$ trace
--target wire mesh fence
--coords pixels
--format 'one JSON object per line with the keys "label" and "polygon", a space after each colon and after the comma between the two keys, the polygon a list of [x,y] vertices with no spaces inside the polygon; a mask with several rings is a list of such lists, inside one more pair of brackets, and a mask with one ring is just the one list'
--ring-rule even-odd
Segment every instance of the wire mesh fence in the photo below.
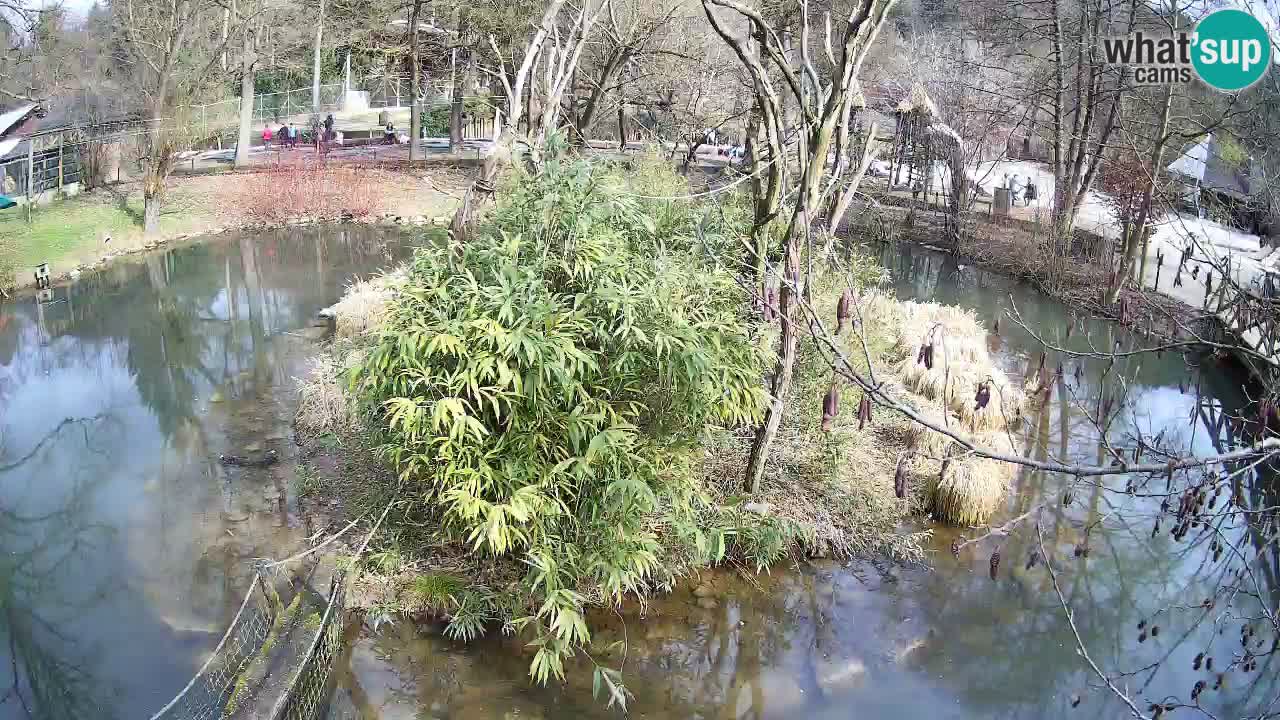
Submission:
{"label": "wire mesh fence", "polygon": [[[341,576],[334,576],[321,622],[313,633],[310,627],[293,619],[268,599],[268,581],[256,574],[237,613],[223,638],[206,662],[182,691],[164,707],[151,716],[150,720],[228,720],[240,717],[268,717],[272,720],[316,720],[324,716],[331,696],[334,661],[341,649],[345,611],[345,584]],[[297,663],[279,660],[276,656],[287,653],[287,645],[281,635],[291,622],[307,633],[306,650]],[[262,713],[267,707],[262,703],[271,700],[268,687],[284,687],[283,691],[270,706],[270,715]],[[267,673],[288,678],[287,684],[272,682]]]}
{"label": "wire mesh fence", "polygon": [[28,153],[19,157],[0,162],[0,192],[11,197],[33,195],[79,183],[81,179],[81,153],[78,145],[59,141],[49,147],[42,147],[38,143],[33,145]]}
{"label": "wire mesh fence", "polygon": [[265,596],[261,576],[255,575],[242,603],[224,636],[209,658],[184,689],[165,706],[154,714],[149,720],[221,720],[227,703],[234,691],[238,680],[263,646],[274,620],[275,613]]}
{"label": "wire mesh fence", "polygon": [[[252,116],[255,123],[271,120],[275,121],[292,116],[339,111],[342,105],[344,92],[341,84],[321,84],[318,105],[313,102],[313,88],[309,87],[273,93],[258,94],[254,96]],[[241,99],[237,97],[214,103],[190,107],[190,119],[204,128],[214,129],[222,127],[232,127],[238,124],[240,119]]]}
{"label": "wire mesh fence", "polygon": [[333,578],[328,602],[317,633],[291,682],[275,706],[271,715],[271,720],[315,720],[323,716],[332,694],[332,677],[334,661],[339,653],[342,641],[345,594],[345,583],[340,576]]}

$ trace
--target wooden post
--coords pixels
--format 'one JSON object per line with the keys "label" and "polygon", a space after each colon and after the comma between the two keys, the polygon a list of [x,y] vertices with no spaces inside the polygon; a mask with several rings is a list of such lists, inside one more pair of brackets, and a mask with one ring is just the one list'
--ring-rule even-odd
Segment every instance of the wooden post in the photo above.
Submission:
{"label": "wooden post", "polygon": [[27,167],[27,185],[26,189],[27,205],[27,219],[30,224],[32,217],[32,206],[34,202],[34,139],[29,137],[28,142]]}
{"label": "wooden post", "polygon": [[1140,229],[1141,245],[1141,259],[1139,263],[1137,288],[1141,289],[1143,285],[1147,263],[1147,254],[1149,247],[1149,242],[1153,228],[1151,225],[1146,225]]}

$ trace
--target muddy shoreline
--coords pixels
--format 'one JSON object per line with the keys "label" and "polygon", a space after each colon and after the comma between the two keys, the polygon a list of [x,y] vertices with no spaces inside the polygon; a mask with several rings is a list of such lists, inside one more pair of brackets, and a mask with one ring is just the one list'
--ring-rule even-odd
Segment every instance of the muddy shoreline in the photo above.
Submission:
{"label": "muddy shoreline", "polygon": [[[51,283],[62,283],[107,266],[112,260],[142,255],[160,248],[210,240],[229,233],[253,233],[330,224],[396,227],[440,227],[448,224],[470,176],[455,169],[375,168],[367,171],[380,197],[372,213],[360,217],[332,204],[315,212],[279,222],[267,222],[253,218],[241,207],[243,190],[237,184],[262,173],[260,169],[174,178],[171,201],[161,212],[187,218],[175,226],[163,226],[149,238],[136,226],[123,233],[109,234],[110,228],[99,228],[99,240],[84,240],[49,263]],[[70,222],[80,210],[71,204],[117,204],[122,196],[138,203],[136,182],[90,192],[40,208],[41,213],[67,213]],[[34,266],[14,267],[13,286],[0,287],[0,299],[35,287]]]}
{"label": "muddy shoreline", "polygon": [[[1056,282],[1053,270],[1038,262],[1020,262],[1014,248],[1035,258],[1035,250],[1031,245],[1032,224],[1024,220],[1012,219],[1003,224],[978,218],[969,239],[954,256],[959,266],[967,264],[1026,283],[1043,295],[1060,301],[1072,311],[1115,322],[1160,340],[1188,340],[1184,333],[1171,332],[1170,323],[1205,333],[1214,316],[1179,299],[1153,289],[1128,286],[1122,290],[1120,303],[1110,304],[1102,302],[1099,289],[1109,282],[1102,269],[1083,257],[1065,257]],[[878,211],[889,215],[888,223],[881,218],[843,229],[846,240],[871,247],[903,242],[948,255],[954,252],[943,243],[944,233],[939,212],[910,207],[896,202],[897,198],[883,198]],[[1088,242],[1093,234],[1077,231],[1079,242]],[[1001,240],[1002,246],[992,247],[992,240]],[[909,223],[905,220],[909,214],[914,219]]]}
{"label": "muddy shoreline", "polygon": [[[115,261],[141,258],[147,254],[168,248],[188,246],[216,240],[229,234],[252,233],[263,233],[293,228],[305,228],[323,225],[348,225],[374,227],[423,228],[447,226],[451,218],[447,216],[426,217],[422,216],[385,215],[373,218],[340,217],[336,218],[316,217],[275,224],[247,224],[218,226],[196,233],[182,233],[169,237],[160,237],[139,247],[107,252],[91,263],[80,263],[75,268],[50,275],[51,285],[60,285],[77,280],[82,274],[106,269]],[[0,294],[0,299],[20,297],[30,294],[37,287],[34,277],[18,279],[14,286],[8,288],[7,295]]]}

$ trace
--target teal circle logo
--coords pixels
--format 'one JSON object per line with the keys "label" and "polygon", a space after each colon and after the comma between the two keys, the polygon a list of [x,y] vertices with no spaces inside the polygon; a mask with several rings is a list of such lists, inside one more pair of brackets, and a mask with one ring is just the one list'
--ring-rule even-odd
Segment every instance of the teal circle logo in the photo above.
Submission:
{"label": "teal circle logo", "polygon": [[1213,88],[1224,91],[1234,91],[1247,88],[1261,78],[1271,63],[1271,43],[1266,29],[1258,19],[1243,10],[1225,9],[1212,12],[1197,24],[1193,41],[1192,64],[1203,81]]}

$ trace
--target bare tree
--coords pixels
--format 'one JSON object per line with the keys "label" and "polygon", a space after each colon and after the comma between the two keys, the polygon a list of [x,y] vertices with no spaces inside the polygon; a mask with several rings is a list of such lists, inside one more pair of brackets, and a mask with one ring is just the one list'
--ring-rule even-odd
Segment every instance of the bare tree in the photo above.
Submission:
{"label": "bare tree", "polygon": [[31,58],[34,50],[29,40],[35,23],[36,13],[24,3],[11,0],[0,0],[0,39],[4,52],[0,54],[0,96],[16,100],[31,101],[38,99],[37,90],[32,82]]}
{"label": "bare tree", "polygon": [[[789,393],[798,344],[797,315],[802,273],[800,260],[805,244],[812,245],[811,225],[820,221],[827,198],[837,197],[833,210],[848,205],[841,200],[855,192],[870,159],[870,132],[854,169],[843,177],[844,159],[836,157],[833,170],[829,172],[829,156],[837,136],[847,137],[849,116],[858,93],[857,74],[892,5],[894,0],[858,0],[834,31],[829,21],[825,23],[821,48],[825,50],[828,72],[820,74],[815,64],[809,3],[800,6],[798,61],[780,31],[757,10],[731,0],[703,0],[704,10],[715,31],[732,50],[751,76],[761,133],[768,155],[761,158],[753,151],[754,173],[764,170],[770,177],[763,191],[757,190],[757,215],[750,267],[760,268],[766,260],[769,226],[780,209],[783,175],[790,161],[783,148],[788,131],[786,97],[797,106],[797,149],[798,177],[794,190],[796,197],[784,232],[783,267],[778,304],[782,323],[779,358],[770,388],[772,399],[754,439],[746,473],[745,487],[753,493],[759,489],[769,452],[780,425],[785,401]],[[832,231],[841,220],[833,211],[826,219],[826,228]],[[734,30],[744,24],[750,31],[745,37]]]}
{"label": "bare tree", "polygon": [[313,51],[312,78],[312,112],[316,114],[320,113],[321,56],[324,34],[324,27],[326,19],[326,0],[320,0],[319,4]]}
{"label": "bare tree", "polygon": [[223,48],[220,38],[222,6],[214,0],[124,0],[118,11],[118,21],[127,40],[129,59],[133,62],[138,89],[144,96],[149,129],[143,161],[144,229],[149,235],[158,229],[159,214],[176,153],[184,143],[184,118],[173,115],[209,86],[216,76]]}
{"label": "bare tree", "polygon": [[[579,75],[587,97],[579,102],[576,93],[570,97],[575,142],[584,142],[587,133],[597,120],[608,97],[620,89],[619,79],[623,76],[625,69],[638,63],[647,56],[676,51],[672,47],[671,30],[679,23],[682,6],[678,3],[657,6],[635,0],[613,0],[607,4],[607,16],[601,23],[602,29],[600,41],[591,45],[589,59],[580,64]],[[628,77],[628,84],[634,84],[639,78]]]}
{"label": "bare tree", "polygon": [[17,100],[27,102],[45,102],[68,90],[84,86],[93,79],[84,77],[86,66],[92,66],[93,60],[86,51],[92,42],[84,28],[58,3],[37,8],[28,4],[1,0],[0,5],[0,100]]}

